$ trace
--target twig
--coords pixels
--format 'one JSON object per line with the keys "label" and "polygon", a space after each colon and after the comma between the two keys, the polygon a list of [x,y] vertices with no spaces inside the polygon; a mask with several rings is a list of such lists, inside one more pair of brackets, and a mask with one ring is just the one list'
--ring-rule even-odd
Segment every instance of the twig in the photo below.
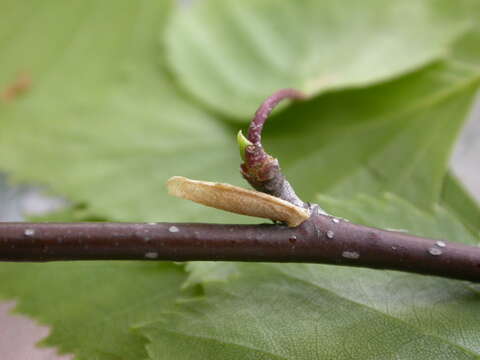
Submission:
{"label": "twig", "polygon": [[248,134],[248,140],[252,142],[253,144],[261,147],[261,136],[263,129],[263,127],[268,117],[275,107],[282,101],[287,99],[296,100],[303,100],[307,98],[305,94],[297,90],[293,89],[281,89],[276,92],[266,99],[260,106],[256,112],[255,115],[250,124]]}
{"label": "twig", "polygon": [[309,208],[309,204],[305,203],[298,197],[290,184],[285,178],[281,171],[278,160],[265,152],[261,143],[261,134],[266,120],[273,109],[277,104],[286,99],[301,100],[306,99],[306,95],[294,89],[283,89],[276,92],[262,103],[251,122],[248,133],[248,140],[252,144],[246,147],[244,157],[245,161],[241,166],[241,172],[244,178],[257,190],[280,198],[300,207]]}
{"label": "twig", "polygon": [[208,260],[311,263],[318,263],[344,265],[404,271],[480,282],[480,248],[454,243],[417,237],[398,232],[387,231],[358,225],[325,215],[316,215],[298,227],[292,228],[281,225],[238,225],[167,223],[144,224],[140,223],[0,223],[0,261],[110,260],[158,260],[185,261]]}
{"label": "twig", "polygon": [[317,263],[345,265],[403,271],[480,282],[480,248],[462,244],[412,236],[399,232],[382,230],[355,224],[324,214],[317,205],[302,202],[281,172],[278,161],[264,151],[261,142],[261,134],[265,120],[274,106],[284,99],[300,99],[305,97],[296,90],[287,89],[277,92],[264,102],[255,115],[249,131],[248,140],[242,141],[242,154],[245,160],[242,166],[242,174],[257,190],[279,197],[296,205],[310,210],[311,217],[296,228],[282,225],[240,225],[161,223],[0,223],[0,261],[108,260],[124,260],[128,259],[186,261],[206,260]]}

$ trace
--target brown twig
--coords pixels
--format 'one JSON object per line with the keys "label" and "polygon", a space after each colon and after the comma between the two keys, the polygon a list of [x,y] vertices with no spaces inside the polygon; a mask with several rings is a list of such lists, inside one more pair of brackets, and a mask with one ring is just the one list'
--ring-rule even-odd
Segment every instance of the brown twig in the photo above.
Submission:
{"label": "brown twig", "polygon": [[245,148],[245,161],[242,165],[242,174],[257,190],[277,196],[298,206],[308,208],[311,212],[310,218],[297,227],[289,227],[282,225],[238,225],[165,223],[0,223],[0,261],[108,260],[124,260],[128,259],[185,261],[209,260],[314,263],[334,264],[404,271],[480,282],[480,248],[461,244],[413,236],[398,232],[383,230],[355,224],[324,214],[317,205],[308,204],[299,199],[281,172],[278,161],[264,151],[261,142],[261,132],[265,121],[273,106],[286,98],[304,98],[301,93],[289,89],[279,91],[264,102],[257,112],[249,132],[250,145]]}
{"label": "brown twig", "polygon": [[311,263],[335,264],[412,272],[480,282],[480,248],[461,244],[417,237],[398,232],[387,231],[354,224],[325,215],[316,215],[298,227],[292,228],[281,225],[238,225],[167,223],[146,224],[142,223],[0,223],[0,261],[108,260],[123,260],[127,259],[185,261],[208,260]]}

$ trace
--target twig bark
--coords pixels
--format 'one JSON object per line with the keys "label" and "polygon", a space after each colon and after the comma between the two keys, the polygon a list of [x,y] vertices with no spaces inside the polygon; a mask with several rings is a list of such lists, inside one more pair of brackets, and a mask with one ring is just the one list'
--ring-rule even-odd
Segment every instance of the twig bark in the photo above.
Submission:
{"label": "twig bark", "polygon": [[298,227],[292,228],[282,225],[265,224],[259,225],[237,225],[170,223],[4,223],[0,224],[0,261],[111,260],[159,260],[182,261],[210,260],[270,262],[318,263],[354,266],[404,271],[480,282],[480,248],[461,244],[417,237],[398,232],[387,231],[355,224],[332,217],[318,214]]}
{"label": "twig bark", "polygon": [[284,89],[274,94],[261,105],[252,121],[248,136],[250,144],[244,149],[245,160],[241,167],[242,174],[254,188],[310,210],[311,217],[296,228],[277,224],[247,225],[196,224],[180,223],[0,223],[0,261],[110,260],[155,260],[188,261],[206,260],[313,263],[334,264],[404,271],[480,282],[480,248],[461,244],[413,236],[398,232],[383,230],[355,224],[327,215],[315,204],[306,203],[299,199],[281,171],[278,161],[264,151],[261,142],[261,133],[266,119],[274,106],[284,99],[302,99],[304,94],[292,89]]}

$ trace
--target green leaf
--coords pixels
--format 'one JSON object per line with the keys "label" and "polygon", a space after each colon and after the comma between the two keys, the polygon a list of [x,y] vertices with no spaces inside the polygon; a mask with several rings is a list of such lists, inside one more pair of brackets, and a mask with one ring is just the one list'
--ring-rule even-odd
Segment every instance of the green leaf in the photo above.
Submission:
{"label": "green leaf", "polygon": [[[238,171],[238,153],[235,149],[235,129],[230,129],[212,116],[188,103],[175,88],[159,60],[163,54],[157,40],[169,11],[170,0],[134,2],[123,0],[107,2],[85,1],[72,4],[55,1],[41,2],[32,13],[17,2],[0,5],[4,20],[0,27],[0,51],[3,55],[0,64],[0,83],[14,82],[18,71],[28,71],[32,80],[31,89],[8,103],[0,102],[0,167],[8,171],[16,181],[44,183],[57,194],[65,196],[76,204],[87,204],[92,212],[98,216],[116,220],[162,221],[197,220],[224,221],[228,218],[241,222],[244,218],[231,216],[167,196],[165,182],[170,176],[181,175],[207,180],[242,183]],[[12,36],[7,36],[21,19],[28,27]]]}
{"label": "green leaf", "polygon": [[41,345],[57,346],[62,353],[74,353],[77,360],[114,360],[123,359],[140,360],[148,357],[144,347],[146,340],[142,335],[132,331],[132,327],[142,322],[155,320],[165,310],[172,305],[179,292],[179,286],[185,277],[182,267],[168,263],[126,262],[59,262],[44,264],[4,264],[0,265],[1,294],[4,299],[18,298],[16,311],[29,315],[44,324],[52,326],[52,333]]}
{"label": "green leaf", "polygon": [[317,1],[313,0],[301,1],[250,0],[244,1],[204,0],[195,2],[191,5],[179,7],[168,26],[166,41],[170,65],[182,86],[211,108],[233,118],[247,119],[264,99],[276,90],[286,87],[298,88],[312,95],[333,89],[363,86],[388,79],[413,70],[445,55],[449,46],[470,24],[472,0],[452,2],[447,0],[413,0],[398,2],[375,0],[343,3],[333,0]]}
{"label": "green leaf", "polygon": [[442,191],[442,205],[449,208],[453,212],[466,224],[472,228],[472,230],[480,234],[480,207],[473,197],[471,196],[460,182],[453,174],[449,173],[444,180]]}
{"label": "green leaf", "polygon": [[[210,280],[202,282],[206,296],[183,301],[177,308],[158,321],[144,324],[140,329],[151,341],[148,347],[151,359],[193,359],[197,358],[220,359],[344,359],[348,358],[371,359],[477,359],[480,355],[480,291],[466,282],[396,272],[321,265],[277,264],[238,264],[236,272],[228,282],[217,282],[211,273]],[[428,213],[393,195],[388,195],[380,199],[360,196],[350,201],[340,201],[325,197],[320,199],[329,212],[362,223],[408,229],[419,234],[475,244],[479,241],[446,209],[437,207],[433,213]],[[210,267],[212,273],[225,276],[224,268],[221,264],[217,269]]]}
{"label": "green leaf", "polygon": [[[465,64],[469,64],[474,67],[478,67],[480,60],[480,50],[478,46],[477,46],[480,41],[480,27],[478,21],[475,21],[475,26],[471,28],[468,32],[464,33],[454,44],[452,51],[456,60],[461,62]],[[472,2],[472,14],[477,14],[480,10],[480,4],[477,0],[477,2]]]}

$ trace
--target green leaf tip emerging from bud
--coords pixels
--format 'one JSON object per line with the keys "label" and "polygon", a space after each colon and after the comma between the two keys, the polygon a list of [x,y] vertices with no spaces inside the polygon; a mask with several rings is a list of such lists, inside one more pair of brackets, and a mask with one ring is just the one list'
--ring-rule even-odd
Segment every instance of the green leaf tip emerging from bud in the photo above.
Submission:
{"label": "green leaf tip emerging from bud", "polygon": [[239,146],[240,155],[243,161],[245,161],[245,152],[247,147],[251,145],[253,145],[243,134],[241,130],[240,130],[237,135],[237,142]]}

